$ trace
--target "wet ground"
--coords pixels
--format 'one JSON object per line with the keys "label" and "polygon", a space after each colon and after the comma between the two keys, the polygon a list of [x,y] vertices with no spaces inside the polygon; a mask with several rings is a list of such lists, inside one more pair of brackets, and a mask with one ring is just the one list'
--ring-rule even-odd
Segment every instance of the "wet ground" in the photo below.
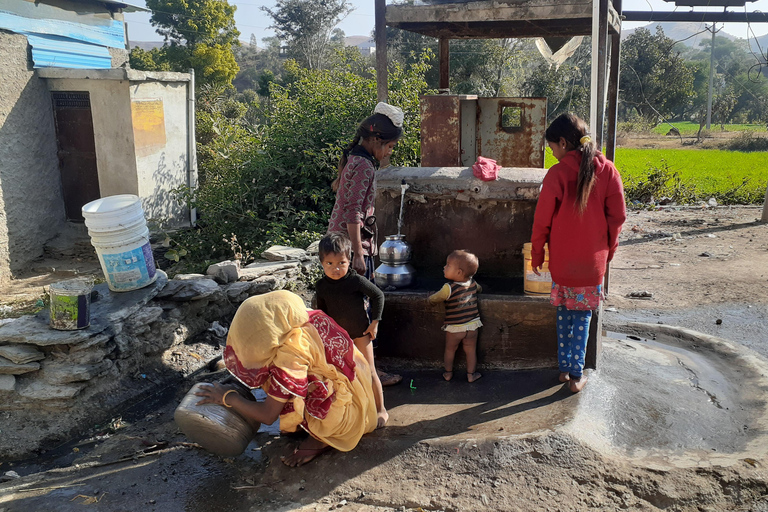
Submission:
{"label": "wet ground", "polygon": [[[476,383],[442,381],[439,371],[403,368],[404,383],[385,390],[391,420],[387,427],[365,437],[356,450],[348,453],[333,452],[299,469],[288,469],[278,460],[298,439],[279,435],[274,428],[264,427],[242,456],[226,460],[213,456],[188,443],[172,422],[173,411],[184,392],[167,390],[123,418],[123,424],[113,435],[69,445],[32,463],[0,466],[1,471],[15,470],[22,477],[0,485],[0,511],[9,512],[84,510],[117,511],[172,511],[328,510],[338,508],[353,510],[470,510],[553,510],[579,477],[572,472],[586,464],[603,468],[615,476],[587,479],[598,488],[589,494],[607,510],[624,508],[621,503],[646,503],[638,509],[651,510],[663,502],[633,491],[614,503],[612,487],[619,480],[643,479],[664,474],[696,478],[718,466],[749,472],[755,496],[742,492],[737,497],[709,495],[717,511],[742,502],[759,502],[760,493],[768,495],[768,478],[762,469],[768,448],[768,362],[739,346],[706,338],[692,342],[653,332],[652,325],[646,337],[613,334],[605,343],[600,370],[591,374],[586,390],[575,396],[557,382],[557,371],[489,371]],[[692,491],[682,478],[667,495],[679,496]],[[475,476],[477,488],[454,488],[467,473]],[[550,490],[526,497],[519,485],[530,480],[528,487]],[[585,495],[571,510],[594,508]],[[708,510],[684,507],[684,499],[674,510]]]}

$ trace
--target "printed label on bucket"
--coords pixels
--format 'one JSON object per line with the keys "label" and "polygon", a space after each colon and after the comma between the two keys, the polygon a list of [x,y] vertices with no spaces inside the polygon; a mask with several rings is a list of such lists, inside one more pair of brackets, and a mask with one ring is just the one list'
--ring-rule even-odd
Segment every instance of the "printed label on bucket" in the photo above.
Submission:
{"label": "printed label on bucket", "polygon": [[139,288],[147,284],[154,278],[156,271],[152,255],[150,243],[149,242],[141,247],[125,252],[113,254],[101,254],[104,264],[108,272],[108,278],[113,289],[118,290],[124,289],[126,290]]}

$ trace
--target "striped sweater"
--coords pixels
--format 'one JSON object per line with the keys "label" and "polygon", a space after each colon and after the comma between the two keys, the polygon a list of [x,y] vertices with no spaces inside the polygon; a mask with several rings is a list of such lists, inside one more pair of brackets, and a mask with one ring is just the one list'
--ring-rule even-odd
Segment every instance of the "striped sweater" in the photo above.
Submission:
{"label": "striped sweater", "polygon": [[444,302],[446,311],[444,323],[447,325],[460,325],[471,321],[479,317],[479,313],[477,299],[477,295],[481,290],[480,286],[472,279],[462,283],[454,282],[446,283],[440,291],[429,297],[429,301],[433,303]]}

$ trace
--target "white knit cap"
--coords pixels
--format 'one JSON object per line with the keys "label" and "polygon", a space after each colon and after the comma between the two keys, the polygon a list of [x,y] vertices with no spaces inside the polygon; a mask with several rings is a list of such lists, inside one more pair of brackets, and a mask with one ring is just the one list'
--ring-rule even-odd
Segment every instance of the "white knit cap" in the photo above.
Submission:
{"label": "white knit cap", "polygon": [[392,122],[395,126],[401,128],[403,124],[404,114],[401,108],[383,102],[379,102],[374,109],[374,113],[382,114],[388,117]]}

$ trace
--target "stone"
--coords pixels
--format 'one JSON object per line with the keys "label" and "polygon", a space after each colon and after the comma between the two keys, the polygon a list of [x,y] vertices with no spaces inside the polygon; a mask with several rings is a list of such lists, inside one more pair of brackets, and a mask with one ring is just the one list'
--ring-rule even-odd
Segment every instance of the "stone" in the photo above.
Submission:
{"label": "stone", "polygon": [[60,331],[49,328],[49,311],[45,310],[35,315],[25,316],[13,322],[0,326],[0,343],[17,343],[41,346],[62,345],[76,345],[88,341],[93,337],[104,332],[114,334],[116,325],[133,314],[155,296],[169,283],[166,275],[163,271],[157,270],[158,276],[154,283],[141,289],[124,292],[110,292],[106,283],[102,283],[93,287],[102,297],[97,301],[91,303],[90,316],[90,327],[74,331]]}
{"label": "stone", "polygon": [[[72,353],[83,351],[89,351],[95,349],[99,349],[107,345],[112,336],[104,334],[99,334],[101,335],[94,336],[85,342],[72,346],[70,348],[69,352]],[[119,329],[112,329],[117,334],[122,331],[122,324]]]}
{"label": "stone", "polygon": [[13,392],[15,387],[16,379],[14,375],[0,375],[0,393],[5,392]]}
{"label": "stone", "polygon": [[251,281],[259,277],[270,275],[283,270],[297,269],[301,263],[296,260],[288,260],[290,261],[272,262],[256,262],[248,265],[240,271],[240,279]]}
{"label": "stone", "polygon": [[41,363],[33,362],[22,364],[17,364],[3,357],[0,357],[0,375],[19,375],[39,370]]}
{"label": "stone", "polygon": [[222,286],[228,299],[233,302],[241,302],[246,299],[249,295],[249,291],[251,287],[251,283],[246,281],[241,281]]}
{"label": "stone", "polygon": [[250,283],[249,296],[258,295],[270,292],[277,288],[277,279],[271,276],[267,276],[258,278]]}
{"label": "stone", "polygon": [[319,240],[311,243],[305,250],[309,255],[317,255],[319,251]]}
{"label": "stone", "polygon": [[269,248],[261,254],[262,258],[272,261],[303,260],[308,258],[309,256],[304,249],[276,245]]}
{"label": "stone", "polygon": [[219,290],[217,282],[209,278],[196,280],[178,281],[171,280],[157,296],[158,299],[177,301],[186,301],[199,300],[210,296]]}
{"label": "stone", "polygon": [[45,355],[32,346],[26,345],[7,345],[3,346],[0,346],[0,357],[3,357],[17,364],[23,364],[44,359]]}
{"label": "stone", "polygon": [[152,307],[148,306],[141,309],[128,319],[127,322],[134,325],[147,325],[153,323],[161,317],[163,313],[163,308],[159,307]]}
{"label": "stone", "polygon": [[178,274],[173,277],[173,280],[189,280],[202,279],[209,278],[205,275],[192,273],[194,274]]}
{"label": "stone", "polygon": [[217,283],[224,284],[234,282],[239,279],[240,264],[239,261],[233,261],[228,260],[210,265],[206,271],[206,275],[211,276]]}
{"label": "stone", "polygon": [[22,382],[17,382],[16,390],[19,395],[25,398],[36,400],[50,400],[71,399],[78,395],[88,384],[77,384],[57,385],[49,384],[37,379],[33,379]]}
{"label": "stone", "polygon": [[68,362],[59,362],[43,364],[40,374],[41,379],[50,384],[68,384],[78,382],[88,381],[106,372],[113,366],[113,362],[108,359],[94,364],[88,364],[74,365]]}

